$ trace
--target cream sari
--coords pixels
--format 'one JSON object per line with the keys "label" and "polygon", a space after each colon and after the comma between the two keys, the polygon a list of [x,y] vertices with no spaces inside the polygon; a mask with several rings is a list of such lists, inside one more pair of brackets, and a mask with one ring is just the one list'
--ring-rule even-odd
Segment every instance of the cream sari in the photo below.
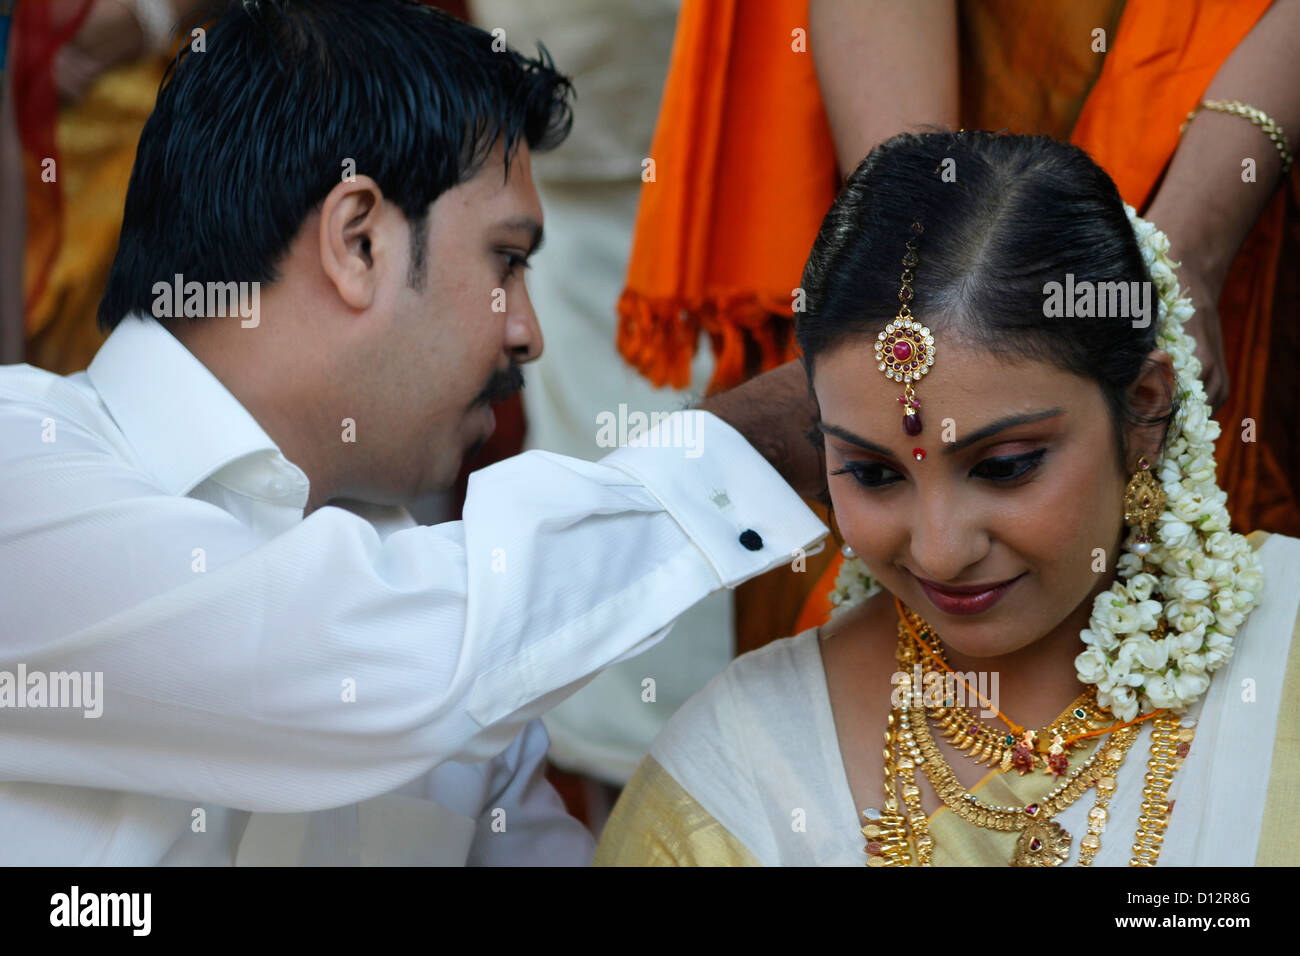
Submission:
{"label": "cream sari", "polygon": [[[865,842],[840,753],[819,646],[819,629],[811,629],[740,657],[674,716],[623,792],[600,841],[595,865],[863,865]],[[1261,557],[1266,582],[1262,602],[1238,632],[1232,657],[1214,676],[1207,694],[1185,715],[1197,721],[1195,738],[1168,794],[1173,804],[1158,865],[1300,865],[1300,693],[1300,539],[1256,532],[1249,539]],[[1149,720],[1119,771],[1108,822],[1093,866],[1125,866],[1132,856],[1153,722]],[[935,865],[1007,865],[1019,835],[975,828],[943,806],[929,818]],[[972,790],[985,802],[1007,806],[1041,800],[1055,783],[1049,775],[1002,773],[994,768]],[[1096,792],[1091,791],[1053,818],[1074,836],[1067,865],[1074,864]],[[1074,751],[1071,768],[1088,757],[1095,746]]]}

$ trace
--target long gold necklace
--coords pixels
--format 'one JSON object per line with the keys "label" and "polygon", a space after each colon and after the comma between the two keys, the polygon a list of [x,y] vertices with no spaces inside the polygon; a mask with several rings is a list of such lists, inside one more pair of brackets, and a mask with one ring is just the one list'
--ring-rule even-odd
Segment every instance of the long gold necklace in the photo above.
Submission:
{"label": "long gold necklace", "polygon": [[[912,706],[899,718],[905,741],[910,737],[921,757],[919,761],[913,760],[913,781],[917,762],[942,801],[960,818],[973,825],[1002,832],[1021,831],[1012,861],[1012,865],[1056,865],[1068,857],[1071,835],[1051,819],[1086,793],[1096,777],[1090,772],[1100,756],[1110,765],[1109,770],[1117,769],[1137,732],[1112,740],[1110,746],[1091,755],[1041,800],[1022,806],[989,805],[980,801],[962,785],[930,735],[924,710],[913,701]],[[915,656],[909,632],[900,621],[899,658],[902,666],[914,663]]]}
{"label": "long gold necklace", "polygon": [[[884,810],[864,810],[867,862],[869,866],[932,865],[933,842],[916,783],[915,768],[919,763],[939,796],[962,820],[987,829],[1021,832],[1011,865],[1058,865],[1068,858],[1072,836],[1051,818],[1096,785],[1099,798],[1089,814],[1088,833],[1082,838],[1078,866],[1092,865],[1109,815],[1107,805],[1116,788],[1115,775],[1139,732],[1136,721],[1111,727],[1109,740],[1070,774],[1045,799],[1019,808],[985,805],[961,785],[929,733],[925,710],[911,693],[910,669],[917,661],[916,631],[909,626],[900,601],[899,643],[896,656],[903,670],[900,689],[911,706],[891,710],[885,731]],[[1194,723],[1158,712],[1154,716],[1152,751],[1131,866],[1155,866],[1171,806],[1166,799],[1173,776],[1190,748]]]}

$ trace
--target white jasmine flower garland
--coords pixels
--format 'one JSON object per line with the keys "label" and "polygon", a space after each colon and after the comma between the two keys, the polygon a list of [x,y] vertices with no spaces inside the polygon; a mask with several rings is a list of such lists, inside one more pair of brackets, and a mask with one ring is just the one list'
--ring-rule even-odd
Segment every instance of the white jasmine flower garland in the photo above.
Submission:
{"label": "white jasmine flower garland", "polygon": [[[1089,626],[1079,634],[1087,648],[1075,658],[1078,680],[1098,687],[1098,702],[1121,720],[1132,720],[1141,712],[1164,707],[1180,714],[1207,691],[1211,675],[1232,656],[1232,637],[1259,601],[1264,586],[1260,560],[1244,536],[1230,532],[1225,493],[1217,487],[1213,451],[1220,429],[1210,416],[1193,339],[1181,327],[1194,314],[1191,300],[1181,295],[1165,234],[1124,205],[1158,295],[1157,343],[1172,359],[1182,409],[1155,473],[1167,497],[1146,560],[1131,551],[1135,536],[1128,537],[1117,567],[1118,581],[1096,598]],[[857,557],[844,561],[831,596],[832,618],[880,589]],[[1167,630],[1164,638],[1154,635],[1162,619]]]}

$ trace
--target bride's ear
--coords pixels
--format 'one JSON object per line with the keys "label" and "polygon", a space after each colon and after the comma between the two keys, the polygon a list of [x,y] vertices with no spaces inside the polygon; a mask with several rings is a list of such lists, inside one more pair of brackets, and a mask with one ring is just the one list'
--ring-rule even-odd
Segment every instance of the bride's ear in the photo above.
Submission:
{"label": "bride's ear", "polygon": [[1131,467],[1139,455],[1145,455],[1152,464],[1158,459],[1165,437],[1169,416],[1174,410],[1176,378],[1171,359],[1167,352],[1157,349],[1148,354],[1137,379],[1129,388],[1127,398],[1134,417],[1129,426],[1129,460],[1125,467]]}

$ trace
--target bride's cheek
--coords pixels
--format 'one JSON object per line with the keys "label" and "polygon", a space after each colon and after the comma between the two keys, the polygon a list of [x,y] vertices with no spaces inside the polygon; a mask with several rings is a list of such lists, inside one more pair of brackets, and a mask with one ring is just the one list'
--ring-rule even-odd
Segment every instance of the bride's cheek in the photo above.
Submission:
{"label": "bride's cheek", "polygon": [[897,547],[901,523],[905,520],[898,511],[863,499],[866,495],[849,494],[832,495],[835,521],[844,540],[865,563],[876,566],[890,561]]}

